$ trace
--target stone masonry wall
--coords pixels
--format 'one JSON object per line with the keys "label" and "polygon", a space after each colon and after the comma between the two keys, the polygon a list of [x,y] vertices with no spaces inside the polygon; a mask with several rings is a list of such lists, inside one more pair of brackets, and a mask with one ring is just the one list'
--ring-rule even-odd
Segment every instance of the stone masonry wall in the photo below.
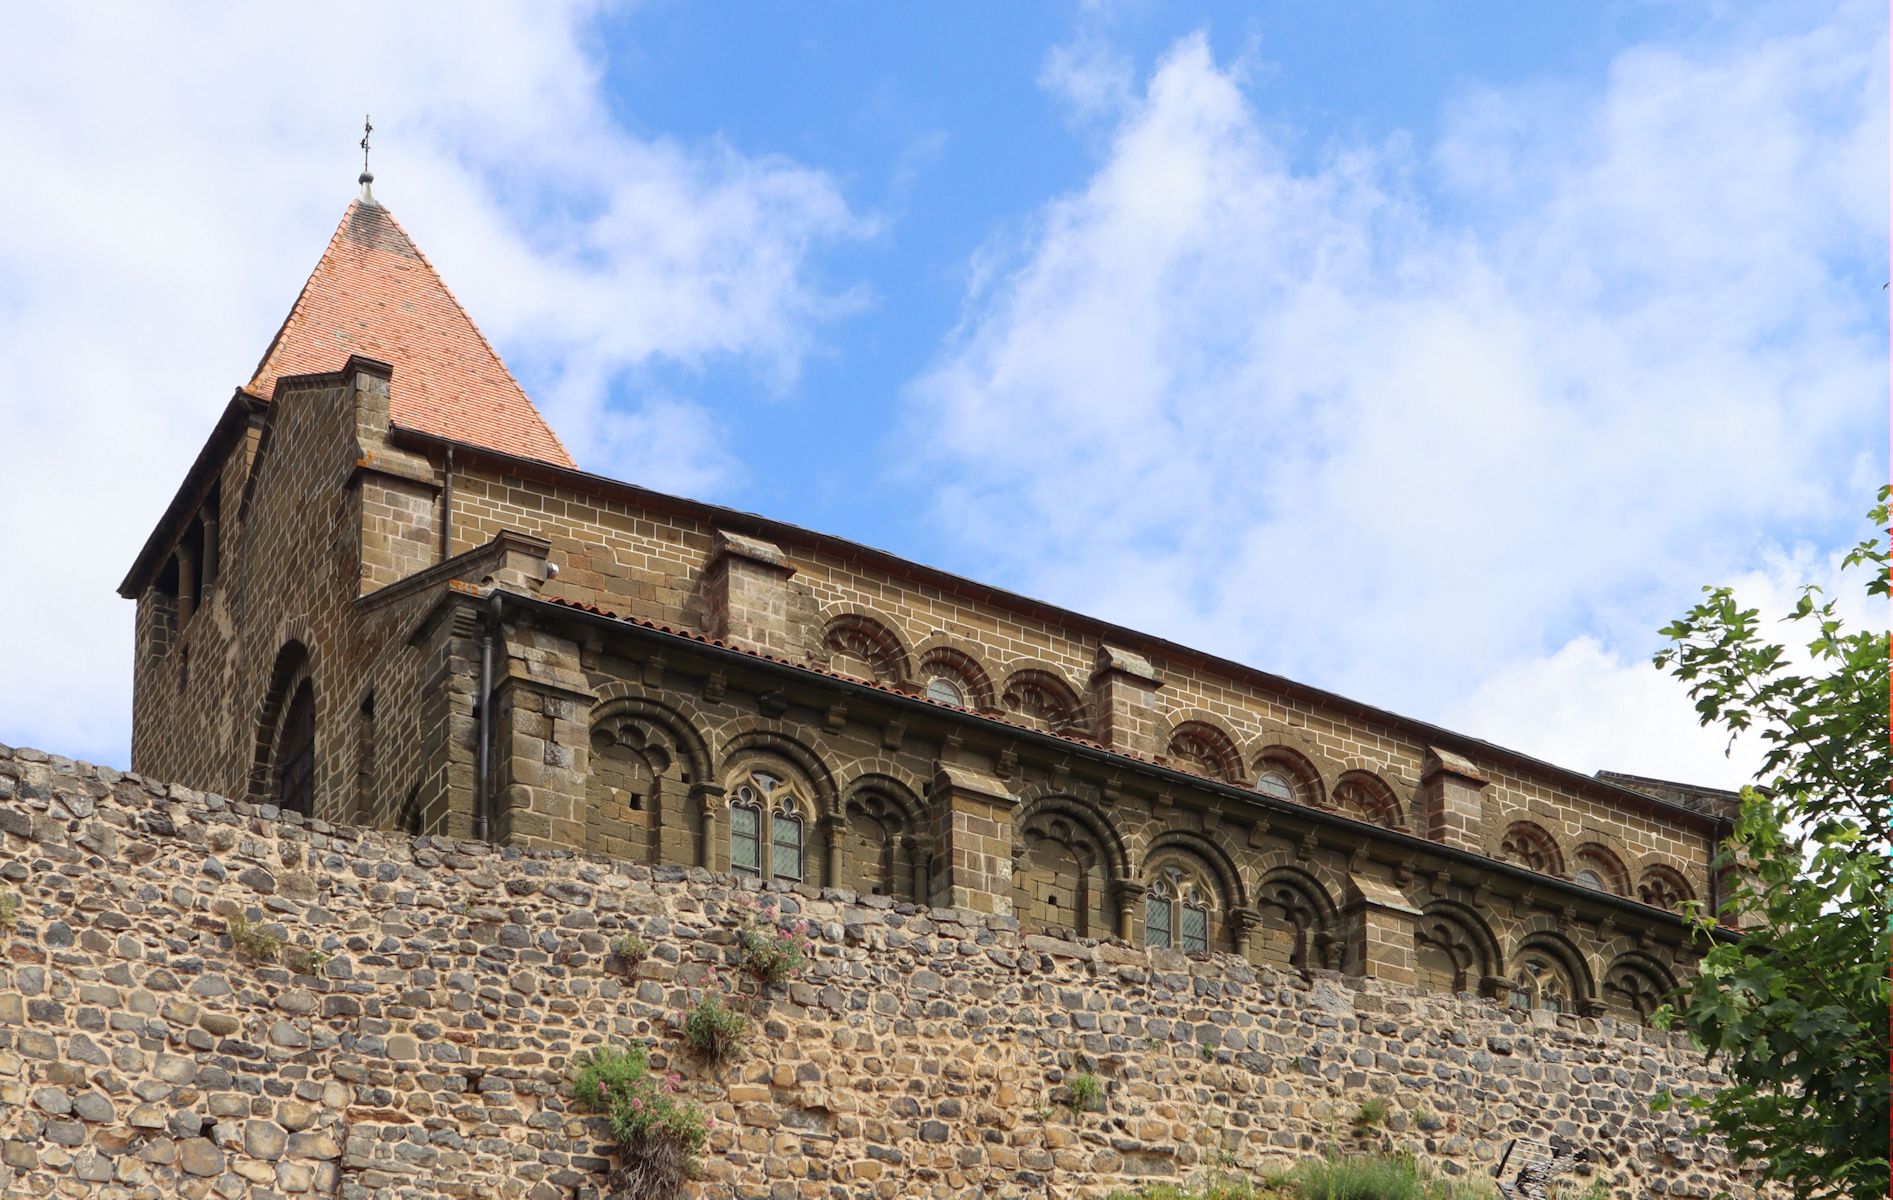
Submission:
{"label": "stone masonry wall", "polygon": [[[31,751],[0,748],[0,890],[18,899],[12,927],[0,932],[0,1192],[7,1196],[416,1198],[594,1196],[606,1166],[599,1122],[572,1112],[567,1079],[573,1054],[606,1041],[649,1040],[717,1119],[694,1197],[1093,1197],[1135,1181],[1197,1177],[1216,1162],[1254,1171],[1336,1142],[1410,1147],[1449,1173],[1483,1171],[1509,1136],[1561,1133],[1591,1146],[1617,1196],[1704,1196],[1741,1183],[1720,1152],[1686,1139],[1681,1117],[1648,1113],[1653,1093],[1713,1088],[1719,1080],[1678,1037],[1607,1019],[1515,1012],[1468,997],[1441,997],[1327,974],[1281,975],[1231,958],[1021,935],[1012,919],[800,887],[774,891],[784,908],[812,921],[818,952],[809,971],[761,1015],[761,1030],[734,1065],[711,1071],[683,1052],[676,1016],[731,953],[744,887],[710,873],[333,826]],[[287,942],[286,965],[252,962],[233,950],[228,924],[240,912]],[[1061,1106],[1063,1080],[1083,1068],[1105,1081],[1103,1111],[1074,1115]],[[655,948],[630,979],[612,962],[610,941],[630,929]],[[1366,1099],[1385,1099],[1391,1116],[1363,1135],[1348,1127]]]}

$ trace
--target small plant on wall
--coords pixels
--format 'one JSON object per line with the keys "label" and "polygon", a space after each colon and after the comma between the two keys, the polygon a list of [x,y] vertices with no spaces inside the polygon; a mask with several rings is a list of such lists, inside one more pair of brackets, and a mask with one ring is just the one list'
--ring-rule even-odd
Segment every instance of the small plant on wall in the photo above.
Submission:
{"label": "small plant on wall", "polygon": [[17,896],[10,892],[0,893],[0,932],[10,932],[17,926],[19,915],[19,901]]}
{"label": "small plant on wall", "polygon": [[645,939],[632,932],[626,932],[613,943],[612,951],[622,970],[627,974],[635,973],[638,967],[650,954],[651,946]]}
{"label": "small plant on wall", "polygon": [[711,1121],[699,1104],[678,1097],[679,1076],[653,1073],[644,1046],[607,1047],[576,1060],[573,1078],[575,1101],[586,1109],[606,1116],[622,1162],[606,1182],[611,1195],[621,1200],[667,1200],[678,1195],[706,1141]]}
{"label": "small plant on wall", "polygon": [[1070,1077],[1066,1083],[1066,1105],[1074,1115],[1100,1108],[1104,1090],[1102,1082],[1097,1075],[1089,1072],[1081,1072]]}
{"label": "small plant on wall", "polygon": [[807,922],[799,921],[785,927],[778,923],[775,902],[768,901],[757,907],[755,914],[739,932],[740,961],[743,971],[763,987],[778,986],[788,982],[800,973],[812,952],[813,944],[807,933]]}
{"label": "small plant on wall", "polygon": [[234,950],[243,957],[253,962],[275,962],[283,948],[281,940],[258,923],[254,923],[243,913],[239,912],[229,918],[226,928]]}
{"label": "small plant on wall", "polygon": [[686,1040],[699,1056],[711,1064],[720,1064],[731,1059],[739,1052],[748,1032],[749,1019],[742,1013],[728,1006],[720,992],[708,991],[684,1015],[683,1025]]}

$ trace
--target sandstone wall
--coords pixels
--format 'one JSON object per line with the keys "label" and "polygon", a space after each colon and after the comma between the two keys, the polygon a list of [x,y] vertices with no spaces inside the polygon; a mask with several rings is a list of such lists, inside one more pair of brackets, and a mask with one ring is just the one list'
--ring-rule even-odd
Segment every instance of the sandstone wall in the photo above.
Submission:
{"label": "sandstone wall", "polygon": [[[16,922],[0,938],[0,1187],[7,1196],[227,1197],[554,1197],[590,1195],[606,1166],[598,1123],[572,1113],[566,1083],[572,1054],[606,1040],[650,1040],[718,1119],[698,1197],[1102,1196],[1113,1185],[1272,1165],[1335,1140],[1412,1147],[1450,1172],[1480,1171],[1510,1135],[1560,1133],[1590,1144],[1620,1195],[1704,1195],[1740,1184],[1719,1152],[1685,1139],[1681,1118],[1648,1114],[1656,1090],[1712,1088],[1718,1080],[1677,1037],[1606,1019],[1510,1012],[1484,1000],[1432,996],[1333,975],[1279,975],[1232,958],[1021,936],[1012,920],[805,888],[776,892],[784,906],[814,922],[819,954],[806,976],[770,1005],[746,1054],[718,1072],[685,1055],[675,1024],[712,965],[730,962],[740,888],[708,873],[337,827],[23,750],[0,749],[0,890],[17,898]],[[240,911],[286,939],[288,966],[251,962],[234,950],[226,926]],[[1104,1111],[1074,1116],[1061,1106],[1063,1080],[1083,1068],[1105,1081]],[[631,979],[615,968],[608,947],[622,930],[638,931],[655,949]],[[1389,1119],[1362,1135],[1347,1127],[1367,1098],[1387,1100]]]}

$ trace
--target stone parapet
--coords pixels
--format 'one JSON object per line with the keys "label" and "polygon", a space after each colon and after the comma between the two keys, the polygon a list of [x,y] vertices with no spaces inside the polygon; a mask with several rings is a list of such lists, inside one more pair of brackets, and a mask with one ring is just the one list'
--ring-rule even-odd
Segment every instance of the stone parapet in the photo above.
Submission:
{"label": "stone parapet", "polygon": [[[761,1027],[732,1066],[712,1072],[686,1053],[675,1015],[733,969],[735,932],[758,888],[698,868],[646,867],[576,854],[346,828],[30,751],[0,748],[0,888],[17,898],[17,923],[0,934],[0,1195],[248,1200],[300,1195],[405,1200],[421,1196],[599,1197],[611,1150],[601,1121],[575,1108],[568,1083],[573,1056],[606,1042],[641,1042],[716,1119],[691,1198],[767,1196],[1101,1198],[1114,1189],[1276,1168],[1329,1144],[1408,1150],[1448,1175],[1485,1173],[1507,1138],[1562,1134],[1591,1149],[1604,1182],[1638,1196],[1766,1195],[1715,1146],[1688,1138],[1685,1114],[1650,1112],[1651,1094],[1704,1092],[1723,1083],[1684,1037],[1603,1018],[1532,1012],[1324,972],[1278,973],[1234,958],[1022,934],[1013,918],[806,886],[766,889],[815,941],[809,970],[760,1015]],[[231,941],[235,916],[282,944],[274,962],[247,957]],[[1101,1079],[1100,1110],[1073,1115],[1059,1102],[1078,1071]],[[649,941],[653,952],[627,974],[611,947],[627,931]],[[1388,1103],[1381,1126],[1350,1132],[1350,1118],[1370,1096]],[[955,792],[988,786],[947,772]]]}

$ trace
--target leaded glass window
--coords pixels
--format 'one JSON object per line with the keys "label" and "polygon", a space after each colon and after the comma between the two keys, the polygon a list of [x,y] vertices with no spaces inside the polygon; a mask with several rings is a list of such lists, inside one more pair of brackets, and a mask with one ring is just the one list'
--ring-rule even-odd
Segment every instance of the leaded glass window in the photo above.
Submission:
{"label": "leaded glass window", "polygon": [[778,879],[800,881],[804,878],[804,826],[801,817],[778,808],[771,816],[772,848],[772,875]]}
{"label": "leaded glass window", "polygon": [[748,800],[754,794],[748,787],[738,789],[738,801],[732,804],[730,812],[731,844],[731,866],[734,873],[753,876],[761,876],[760,840],[762,817],[761,809]]}
{"label": "leaded glass window", "polygon": [[1146,898],[1146,942],[1148,946],[1167,947],[1172,945],[1171,930],[1173,918],[1174,903],[1161,884],[1152,888]]}
{"label": "leaded glass window", "polygon": [[1257,790],[1267,795],[1291,802],[1295,800],[1295,790],[1292,781],[1285,775],[1273,769],[1263,771],[1257,781]]}

